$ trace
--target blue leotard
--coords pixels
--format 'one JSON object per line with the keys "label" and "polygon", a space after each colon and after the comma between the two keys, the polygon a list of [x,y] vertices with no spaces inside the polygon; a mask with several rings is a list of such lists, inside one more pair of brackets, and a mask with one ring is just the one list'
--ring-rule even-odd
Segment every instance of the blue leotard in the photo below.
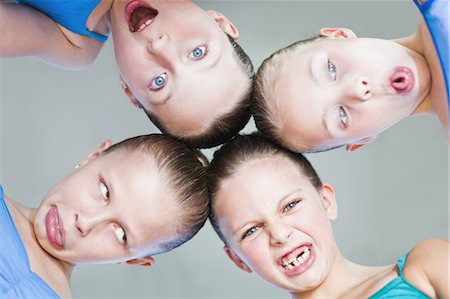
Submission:
{"label": "blue leotard", "polygon": [[430,298],[415,287],[406,280],[403,275],[403,268],[408,254],[404,254],[397,262],[399,276],[390,282],[377,292],[373,295],[368,298],[371,299],[424,299],[428,299]]}
{"label": "blue leotard", "polygon": [[[450,104],[450,49],[449,31],[450,13],[450,7],[449,0],[428,0],[423,3],[419,3],[418,0],[414,0],[415,3],[423,16],[433,40],[440,62],[443,71],[447,94],[447,102]],[[448,106],[450,110],[450,105],[449,105]]]}
{"label": "blue leotard", "polygon": [[57,23],[75,33],[93,38],[102,42],[106,41],[108,37],[88,30],[86,27],[86,23],[89,16],[101,0],[16,0],[17,3],[23,4],[31,7],[47,15]]}
{"label": "blue leotard", "polygon": [[0,298],[60,298],[48,285],[44,280],[31,270],[27,253],[23,243],[3,198],[3,190],[0,185],[0,264]]}

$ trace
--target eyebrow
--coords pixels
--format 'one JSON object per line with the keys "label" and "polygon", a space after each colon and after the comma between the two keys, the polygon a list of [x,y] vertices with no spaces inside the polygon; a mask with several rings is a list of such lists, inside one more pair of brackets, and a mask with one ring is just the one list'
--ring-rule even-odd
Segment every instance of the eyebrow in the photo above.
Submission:
{"label": "eyebrow", "polygon": [[314,56],[311,56],[309,63],[309,72],[312,79],[316,84],[318,81],[315,71],[315,69],[313,67],[313,63],[314,59],[316,56],[317,55],[312,55]]}
{"label": "eyebrow", "polygon": [[[280,203],[284,201],[288,198],[294,194],[302,191],[302,188],[297,188],[282,196],[278,201],[278,206],[280,206]],[[243,228],[251,223],[256,222],[253,220],[251,220],[246,222],[234,230],[233,231],[233,235],[235,235]]]}

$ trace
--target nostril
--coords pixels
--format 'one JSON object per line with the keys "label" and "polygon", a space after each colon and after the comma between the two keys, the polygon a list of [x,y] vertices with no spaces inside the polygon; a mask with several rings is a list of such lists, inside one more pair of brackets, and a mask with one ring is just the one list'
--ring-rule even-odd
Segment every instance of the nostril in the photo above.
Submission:
{"label": "nostril", "polygon": [[363,80],[362,83],[363,85],[367,85],[368,84],[367,81]]}

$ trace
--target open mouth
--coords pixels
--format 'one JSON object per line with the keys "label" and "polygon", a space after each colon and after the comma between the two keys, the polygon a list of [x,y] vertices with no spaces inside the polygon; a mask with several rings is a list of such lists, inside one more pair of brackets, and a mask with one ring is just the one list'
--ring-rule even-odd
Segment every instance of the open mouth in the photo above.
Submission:
{"label": "open mouth", "polygon": [[136,0],[138,1],[131,1],[125,8],[125,16],[127,20],[130,32],[142,32],[145,28],[149,27],[158,13],[158,11],[150,6],[146,3],[142,1]]}
{"label": "open mouth", "polygon": [[407,67],[398,67],[394,69],[393,75],[389,78],[391,87],[395,90],[397,94],[406,94],[410,92],[413,88],[415,83],[414,76],[414,75],[411,69]]}
{"label": "open mouth", "polygon": [[308,244],[299,247],[287,254],[281,258],[281,265],[284,269],[288,271],[292,271],[301,270],[300,272],[306,271],[309,267],[311,263],[312,259],[312,244]]}

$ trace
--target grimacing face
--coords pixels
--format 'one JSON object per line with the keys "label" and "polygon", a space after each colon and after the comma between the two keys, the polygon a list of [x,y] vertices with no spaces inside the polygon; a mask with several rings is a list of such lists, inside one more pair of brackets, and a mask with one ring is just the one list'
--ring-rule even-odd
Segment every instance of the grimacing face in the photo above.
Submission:
{"label": "grimacing face", "polygon": [[236,40],[239,35],[237,29],[226,17],[215,11],[205,11],[192,2],[184,0],[176,1],[139,1],[115,1],[111,11],[111,21],[116,59],[121,75],[122,86],[132,102],[138,107],[141,105],[157,117],[171,134],[178,136],[192,135],[206,129],[213,120],[232,109],[248,84],[248,79],[240,67],[225,32]]}
{"label": "grimacing face", "polygon": [[177,209],[174,197],[168,190],[166,175],[160,172],[152,158],[144,155],[117,150],[111,153],[103,154],[89,160],[60,182],[48,192],[37,211],[34,223],[35,236],[43,249],[53,256],[70,264],[89,263],[109,263],[122,262],[145,257],[149,254],[155,254],[160,251],[159,244],[176,238],[174,221]]}
{"label": "grimacing face", "polygon": [[277,108],[275,115],[281,124],[283,141],[292,149],[298,151],[330,147],[349,144],[355,145],[354,149],[371,141],[380,133],[412,113],[428,92],[430,82],[428,70],[424,58],[393,41],[365,38],[358,38],[348,29],[328,29],[328,38],[319,40],[298,48],[294,61],[290,62],[279,76],[274,93]]}
{"label": "grimacing face", "polygon": [[336,218],[337,210],[332,187],[324,183],[322,190],[317,191],[306,177],[301,174],[295,164],[284,157],[257,158],[241,165],[235,173],[221,183],[214,206],[220,228],[231,247],[224,249],[230,258],[239,268],[249,272],[253,271],[267,282],[291,292],[305,291],[314,288],[324,280],[335,259],[337,252],[330,221]]}

